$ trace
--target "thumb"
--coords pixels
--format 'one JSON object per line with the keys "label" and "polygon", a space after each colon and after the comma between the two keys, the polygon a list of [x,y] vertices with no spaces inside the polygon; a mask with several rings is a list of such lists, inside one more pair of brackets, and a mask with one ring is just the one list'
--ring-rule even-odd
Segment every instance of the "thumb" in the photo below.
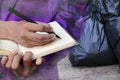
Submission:
{"label": "thumb", "polygon": [[37,69],[39,66],[45,62],[45,59],[43,58],[40,58],[36,59],[33,63],[32,71],[33,69],[33,71]]}
{"label": "thumb", "polygon": [[44,63],[45,61],[45,59],[43,58],[38,58],[35,63],[36,65],[37,66],[38,66]]}

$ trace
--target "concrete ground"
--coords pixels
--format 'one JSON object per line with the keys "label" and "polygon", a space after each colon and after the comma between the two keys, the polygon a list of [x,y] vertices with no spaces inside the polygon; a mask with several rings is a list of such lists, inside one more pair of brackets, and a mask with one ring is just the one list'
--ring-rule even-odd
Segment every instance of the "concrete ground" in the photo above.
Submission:
{"label": "concrete ground", "polygon": [[68,57],[65,58],[58,63],[58,67],[59,75],[60,80],[120,80],[120,72],[118,68],[118,65],[107,66],[99,67],[90,67],[92,68],[88,67],[72,67],[68,59]]}

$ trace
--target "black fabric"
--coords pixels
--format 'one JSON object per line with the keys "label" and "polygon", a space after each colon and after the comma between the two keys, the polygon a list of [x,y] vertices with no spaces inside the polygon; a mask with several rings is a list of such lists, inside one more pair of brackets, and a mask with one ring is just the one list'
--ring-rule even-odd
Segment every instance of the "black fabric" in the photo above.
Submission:
{"label": "black fabric", "polygon": [[119,52],[120,44],[120,16],[119,18],[120,10],[120,0],[89,0],[86,11],[87,13],[85,17],[81,17],[76,23],[77,24],[76,27],[80,27],[79,29],[84,27],[83,31],[78,41],[79,44],[73,48],[69,56],[69,58],[73,66],[99,66],[116,64],[119,61],[120,64],[120,50]]}

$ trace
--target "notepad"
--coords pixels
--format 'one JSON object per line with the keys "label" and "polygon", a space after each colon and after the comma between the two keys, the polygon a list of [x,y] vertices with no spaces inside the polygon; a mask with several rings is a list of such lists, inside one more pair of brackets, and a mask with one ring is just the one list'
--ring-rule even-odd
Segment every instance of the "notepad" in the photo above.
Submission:
{"label": "notepad", "polygon": [[[72,38],[66,30],[62,28],[60,24],[58,22],[54,21],[54,22],[49,23],[51,27],[52,27],[54,32],[59,36],[60,36],[61,39],[57,38],[56,37],[55,41],[52,42],[43,46],[37,46],[30,48],[28,48],[16,43],[16,42],[9,40],[0,40],[0,55],[9,55],[11,51],[12,52],[14,50],[18,50],[18,52],[21,52],[26,53],[24,52],[29,51],[33,52],[33,59],[34,59],[45,56],[51,54],[52,54],[59,51],[73,46],[77,44],[76,40],[73,39],[75,38]],[[37,34],[39,34],[38,32]]]}

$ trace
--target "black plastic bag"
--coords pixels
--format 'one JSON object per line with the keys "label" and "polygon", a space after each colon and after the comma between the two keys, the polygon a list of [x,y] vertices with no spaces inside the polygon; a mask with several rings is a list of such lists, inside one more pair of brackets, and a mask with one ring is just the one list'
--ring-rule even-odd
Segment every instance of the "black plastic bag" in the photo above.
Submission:
{"label": "black plastic bag", "polygon": [[[113,53],[112,54],[112,50],[109,47],[108,42],[107,44],[106,34],[105,36],[103,25],[97,20],[91,17],[87,17],[85,20],[84,18],[82,19],[86,21],[84,23],[85,25],[84,32],[83,32],[81,37],[80,38],[78,42],[79,43],[78,45],[74,47],[69,56],[70,60],[72,64],[72,65],[76,66],[74,65],[90,66],[95,66],[108,65],[115,64],[117,62]],[[78,27],[82,27],[82,25],[80,26]],[[83,21],[81,21],[82,23],[83,24]],[[80,22],[79,24],[81,24]]]}
{"label": "black plastic bag", "polygon": [[108,39],[109,42],[111,47],[112,48],[114,53],[116,56],[119,63],[119,67],[120,65],[120,17],[111,17],[113,18],[109,18],[107,22],[106,21],[105,29]]}
{"label": "black plastic bag", "polygon": [[[108,37],[106,35],[105,29],[104,27],[105,25],[103,21],[102,22],[103,18],[101,14],[102,9],[100,8],[106,9],[103,7],[104,1],[104,0],[90,0],[87,6],[87,12],[86,10],[87,14],[86,17],[84,17],[80,18],[76,24],[76,27],[80,27],[80,28],[84,27],[82,34],[79,39],[78,42],[79,44],[73,48],[69,56],[69,58],[73,66],[98,66],[109,65],[116,64],[117,62],[116,58],[110,45],[107,40]],[[105,0],[105,3],[106,1],[110,2],[110,0]]]}
{"label": "black plastic bag", "polygon": [[119,63],[119,67],[120,65],[120,0],[111,0],[107,1],[109,0],[106,0],[102,1],[103,5],[104,3],[103,8],[101,12],[102,22],[104,25],[105,30],[108,40],[109,44],[110,42],[110,47],[111,47],[113,51],[116,56]]}

